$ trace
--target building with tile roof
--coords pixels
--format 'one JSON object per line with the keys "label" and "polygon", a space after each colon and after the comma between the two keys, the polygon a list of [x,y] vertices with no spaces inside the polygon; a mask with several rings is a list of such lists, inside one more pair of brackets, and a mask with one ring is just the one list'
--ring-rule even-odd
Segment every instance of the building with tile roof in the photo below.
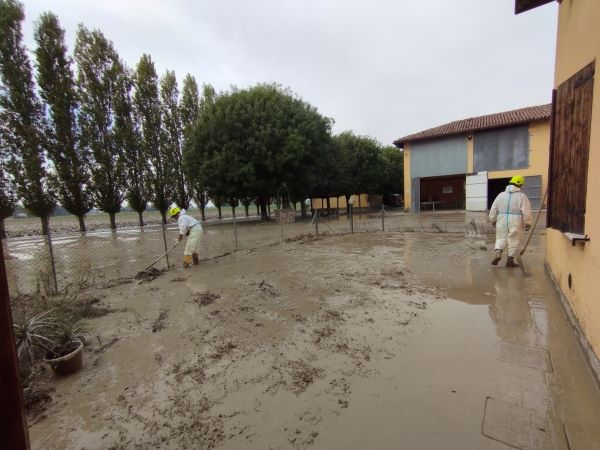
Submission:
{"label": "building with tile roof", "polygon": [[551,103],[459,120],[414,133],[395,140],[394,144],[404,150],[404,208],[418,213],[421,209],[439,209],[454,208],[481,211],[487,210],[498,193],[503,190],[511,177],[517,174],[525,176],[527,180],[525,190],[532,202],[533,207],[539,208],[545,188],[548,168],[549,124],[551,113]]}

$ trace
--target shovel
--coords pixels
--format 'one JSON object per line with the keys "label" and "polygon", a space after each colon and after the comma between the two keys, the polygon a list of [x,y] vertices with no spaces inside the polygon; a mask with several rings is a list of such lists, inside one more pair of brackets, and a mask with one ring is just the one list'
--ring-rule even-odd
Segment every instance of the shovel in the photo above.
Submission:
{"label": "shovel", "polygon": [[164,253],[159,256],[158,258],[142,271],[141,270],[142,273],[147,271],[160,261],[160,260],[168,254],[179,245],[181,241],[178,241],[178,242]]}
{"label": "shovel", "polygon": [[522,256],[525,252],[529,244],[534,232],[539,218],[541,213],[542,207],[545,201],[547,196],[548,190],[546,189],[541,203],[533,224],[531,228],[531,230],[525,244],[523,248],[518,255]]}

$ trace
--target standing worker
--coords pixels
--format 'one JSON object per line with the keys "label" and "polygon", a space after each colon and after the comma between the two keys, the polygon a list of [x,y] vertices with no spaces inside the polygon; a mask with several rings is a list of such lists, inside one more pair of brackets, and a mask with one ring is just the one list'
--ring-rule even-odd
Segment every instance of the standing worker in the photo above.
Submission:
{"label": "standing worker", "polygon": [[508,248],[508,258],[506,263],[506,267],[519,267],[514,259],[517,255],[523,232],[529,230],[532,222],[530,201],[526,195],[520,191],[526,180],[522,175],[513,176],[505,190],[497,196],[492,205],[489,215],[490,220],[496,227],[496,237],[495,248],[496,256],[490,264],[496,265],[500,262],[503,250]]}
{"label": "standing worker", "polygon": [[184,253],[184,258],[183,267],[188,268],[192,262],[195,265],[199,264],[199,259],[197,250],[203,229],[201,223],[191,216],[187,214],[186,210],[178,207],[174,207],[169,210],[169,215],[178,222],[179,229],[180,233],[178,238],[180,242],[184,236],[188,236]]}

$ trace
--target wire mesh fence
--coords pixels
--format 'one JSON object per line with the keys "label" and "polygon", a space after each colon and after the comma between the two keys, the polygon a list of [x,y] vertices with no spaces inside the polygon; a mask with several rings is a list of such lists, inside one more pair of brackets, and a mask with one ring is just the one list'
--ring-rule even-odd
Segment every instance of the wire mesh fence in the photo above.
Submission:
{"label": "wire mesh fence", "polygon": [[[101,230],[84,233],[57,233],[45,236],[10,238],[3,242],[10,290],[13,295],[24,294],[52,294],[94,286],[105,287],[130,281],[178,241],[179,230],[174,222],[164,227],[160,225],[124,228],[113,231]],[[198,251],[201,260],[208,260],[237,251],[249,250],[297,239],[307,235],[335,235],[357,233],[392,232],[462,233],[472,236],[483,236],[494,231],[485,213],[472,213],[461,211],[412,214],[399,211],[388,211],[383,209],[376,211],[354,211],[328,215],[323,211],[314,211],[311,216],[301,217],[300,212],[294,213],[288,223],[274,221],[242,220],[231,218],[214,223],[204,224],[204,231]],[[158,269],[168,269],[182,265],[184,242],[155,264]]]}

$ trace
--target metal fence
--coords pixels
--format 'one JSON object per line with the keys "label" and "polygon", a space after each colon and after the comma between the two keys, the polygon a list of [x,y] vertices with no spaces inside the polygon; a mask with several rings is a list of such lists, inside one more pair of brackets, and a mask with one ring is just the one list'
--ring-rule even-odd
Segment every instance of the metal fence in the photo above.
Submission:
{"label": "metal fence", "polygon": [[[105,287],[129,281],[177,242],[179,232],[175,223],[164,226],[154,226],[123,228],[115,231],[103,230],[84,233],[65,233],[31,237],[9,238],[3,242],[10,290],[13,295],[21,293],[47,295],[94,286]],[[332,235],[386,231],[399,232],[461,233],[474,236],[482,236],[494,231],[485,213],[470,213],[462,211],[412,214],[397,210],[390,211],[382,209],[378,211],[344,213],[329,216],[322,211],[315,211],[312,216],[302,218],[298,211],[292,223],[269,221],[227,219],[204,224],[204,232],[198,252],[202,261],[229,254],[236,251],[254,249],[297,239],[306,235]],[[156,264],[157,269],[168,269],[181,264],[185,242]]]}

